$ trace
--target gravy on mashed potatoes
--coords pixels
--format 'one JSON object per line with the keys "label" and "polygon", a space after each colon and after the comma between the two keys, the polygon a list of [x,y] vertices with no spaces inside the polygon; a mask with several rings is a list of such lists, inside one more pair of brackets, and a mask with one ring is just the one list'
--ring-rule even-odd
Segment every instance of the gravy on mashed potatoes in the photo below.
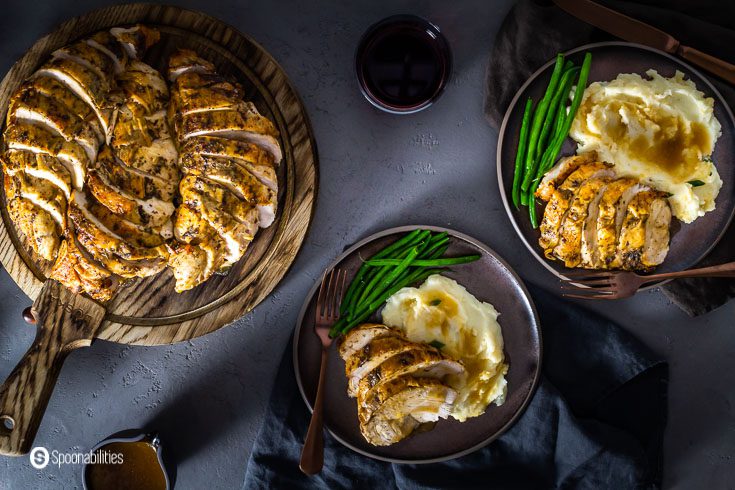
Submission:
{"label": "gravy on mashed potatoes", "polygon": [[428,343],[440,346],[444,354],[463,363],[466,372],[458,377],[450,377],[446,381],[458,394],[451,413],[452,417],[460,421],[483,414],[488,405],[494,401],[498,406],[504,402],[507,388],[506,375],[508,366],[504,359],[502,331],[497,321],[498,313],[491,304],[480,301],[454,280],[437,274],[431,276],[418,288],[408,287],[400,290],[388,299],[382,313],[383,324],[402,329],[410,341]]}
{"label": "gravy on mashed potatoes", "polygon": [[713,114],[714,100],[703,95],[691,80],[685,80],[683,74],[677,71],[673,78],[664,78],[654,70],[648,70],[646,79],[637,74],[621,74],[613,81],[592,83],[586,89],[582,103],[571,128],[570,135],[578,144],[578,154],[595,150],[601,159],[614,165],[617,173],[622,176],[637,178],[643,183],[670,194],[670,202],[674,216],[687,224],[715,208],[715,199],[723,184],[710,156],[721,133],[721,126]]}

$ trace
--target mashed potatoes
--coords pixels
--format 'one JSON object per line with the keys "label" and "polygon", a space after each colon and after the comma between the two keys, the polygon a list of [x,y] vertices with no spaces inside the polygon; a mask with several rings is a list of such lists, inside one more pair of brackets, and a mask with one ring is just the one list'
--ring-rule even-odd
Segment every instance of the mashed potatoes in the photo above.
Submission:
{"label": "mashed potatoes", "polygon": [[507,384],[505,377],[509,366],[504,362],[502,331],[497,321],[498,313],[491,304],[481,302],[455,281],[440,275],[432,275],[418,288],[403,288],[388,299],[382,313],[383,323],[403,329],[409,339],[416,342],[435,343],[448,356],[463,363],[467,373],[446,382],[459,392],[451,415],[459,421],[481,415],[492,401],[499,405],[504,402]]}
{"label": "mashed potatoes", "polygon": [[715,208],[715,199],[722,185],[722,181],[710,157],[722,128],[713,114],[714,99],[704,97],[692,81],[686,80],[680,71],[672,78],[661,77],[655,70],[649,70],[647,80],[636,74],[621,74],[613,81],[592,83],[585,91],[583,101],[572,125],[570,136],[579,143],[578,153],[596,150],[601,160],[614,164],[619,175],[637,178],[643,183],[670,194],[670,202],[674,216],[687,223]]}

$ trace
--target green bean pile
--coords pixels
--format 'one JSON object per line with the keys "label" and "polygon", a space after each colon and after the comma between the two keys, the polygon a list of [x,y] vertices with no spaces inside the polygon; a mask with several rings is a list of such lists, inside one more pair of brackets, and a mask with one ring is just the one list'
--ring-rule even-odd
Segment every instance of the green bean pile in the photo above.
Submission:
{"label": "green bean pile", "polygon": [[[551,78],[543,98],[539,101],[534,110],[531,97],[526,102],[520,131],[518,151],[516,156],[512,192],[512,202],[518,209],[521,205],[528,206],[530,222],[534,228],[538,227],[534,195],[544,174],[551,169],[570,130],[573,121],[581,102],[587,83],[591,62],[591,53],[586,53],[581,67],[576,66],[570,61],[565,61],[562,53],[557,56]],[[571,104],[567,104],[576,78],[576,86]]]}
{"label": "green bean pile", "polygon": [[471,255],[449,258],[442,257],[448,248],[450,239],[446,232],[434,233],[428,230],[416,229],[375,254],[363,263],[348,288],[340,308],[340,318],[330,330],[330,336],[335,337],[346,332],[365,321],[369,317],[391,296],[402,288],[421,281],[431,275],[442,271],[444,267],[472,262],[479,259],[481,255]]}

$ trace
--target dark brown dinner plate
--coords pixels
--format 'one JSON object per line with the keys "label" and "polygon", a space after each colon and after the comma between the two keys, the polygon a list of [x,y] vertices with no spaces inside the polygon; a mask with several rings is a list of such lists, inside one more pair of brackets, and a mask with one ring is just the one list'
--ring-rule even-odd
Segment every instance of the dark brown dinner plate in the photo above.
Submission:
{"label": "dark brown dinner plate", "polygon": [[[724,183],[716,200],[716,208],[688,225],[672,218],[670,250],[664,262],[656,268],[655,272],[670,272],[690,268],[702,259],[718,242],[727,228],[735,211],[735,122],[732,112],[718,91],[700,72],[669,54],[641,45],[619,42],[607,42],[583,46],[567,52],[566,56],[576,64],[581,65],[585,52],[592,52],[592,62],[589,82],[612,80],[622,73],[637,73],[644,76],[647,70],[654,69],[663,76],[672,77],[677,70],[684,73],[686,79],[692,80],[705,95],[714,99],[714,114],[722,126],[722,134],[717,142],[712,157]],[[536,71],[520,89],[509,106],[500,130],[497,154],[497,171],[500,190],[505,208],[518,234],[536,259],[550,271],[560,277],[564,277],[565,268],[561,262],[547,260],[538,244],[539,232],[530,225],[527,208],[516,209],[510,201],[516,152],[525,101],[531,96],[535,102],[542,98],[553,69],[554,59]],[[575,152],[576,144],[568,137],[560,155],[570,155]],[[543,209],[539,203],[537,216],[542,216]]]}
{"label": "dark brown dinner plate", "polygon": [[[325,426],[337,440],[359,453],[381,460],[400,463],[431,463],[458,457],[485,446],[509,428],[520,415],[528,403],[537,384],[541,362],[541,335],[538,318],[532,301],[523,283],[505,261],[487,246],[472,238],[452,230],[428,226],[406,226],[387,230],[368,237],[348,249],[328,267],[346,269],[351,280],[364,258],[369,257],[407,232],[419,228],[446,232],[452,237],[447,255],[481,254],[481,259],[472,263],[454,267],[444,274],[461,284],[480,300],[493,304],[500,313],[499,320],[503,335],[506,360],[509,364],[507,400],[500,406],[490,405],[483,415],[460,423],[453,419],[439,421],[431,431],[415,434],[392,446],[378,447],[368,444],[360,433],[355,399],[348,397],[344,361],[338,356],[335,343],[331,346],[325,387],[324,420]],[[321,344],[313,331],[317,284],[310,291],[299,316],[294,337],[293,352],[296,377],[301,394],[310,410],[316,394],[320,366]],[[373,319],[379,321],[379,314]]]}

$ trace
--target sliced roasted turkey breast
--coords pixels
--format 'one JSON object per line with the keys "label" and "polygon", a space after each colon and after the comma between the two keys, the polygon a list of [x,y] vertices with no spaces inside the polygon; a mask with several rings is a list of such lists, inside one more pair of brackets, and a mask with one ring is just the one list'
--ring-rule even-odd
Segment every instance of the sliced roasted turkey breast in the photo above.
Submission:
{"label": "sliced roasted turkey breast", "polygon": [[[151,234],[136,233],[123,237],[110,228],[112,227],[123,230],[122,222],[112,218],[112,214],[103,213],[101,205],[96,205],[82,193],[75,191],[69,206],[69,217],[73,222],[81,243],[90,251],[90,244],[97,248],[119,256],[128,260],[154,259],[166,256],[166,250],[161,243],[155,244],[162,237]],[[101,218],[91,211],[90,207],[103,216]]]}
{"label": "sliced roasted turkey breast", "polygon": [[116,75],[121,73],[127,64],[128,60],[128,53],[116,38],[108,31],[101,31],[94,34],[89,38],[83,41],[92,47],[98,50],[109,58],[113,64]]}
{"label": "sliced roasted turkey breast", "polygon": [[[205,281],[215,273],[227,267],[226,261],[227,253],[226,243],[208,223],[200,213],[185,204],[177,207],[174,223],[174,235],[176,239],[186,245],[176,244],[169,246],[171,252],[169,263],[177,280],[175,289],[180,292],[193,288]],[[191,271],[180,269],[192,265],[197,265],[197,270]]]}
{"label": "sliced roasted turkey breast", "polygon": [[558,259],[563,261],[566,267],[574,268],[582,261],[583,233],[584,224],[588,217],[588,212],[592,203],[600,193],[605,191],[605,187],[610,180],[609,178],[592,178],[585,181],[578,187],[566,213],[559,230],[559,241],[552,253]]}
{"label": "sliced roasted turkey breast", "polygon": [[395,443],[408,436],[423,423],[434,422],[449,415],[457,393],[442,382],[451,375],[461,375],[464,371],[464,365],[445,356],[437,349],[426,344],[409,342],[399,330],[376,324],[364,324],[348,332],[338,342],[339,354],[345,361],[345,372],[348,378],[348,394],[357,398],[358,417],[362,434],[373,445],[387,445]]}
{"label": "sliced roasted turkey breast", "polygon": [[107,162],[98,164],[100,168],[91,170],[87,180],[87,186],[92,195],[111,212],[117,214],[134,223],[154,228],[163,226],[170,220],[175,208],[169,194],[169,201],[154,195],[139,194],[146,189],[128,187],[127,184],[142,183],[133,177],[135,174],[129,172],[130,179],[126,179],[117,173],[112,174],[104,169],[116,164],[112,151],[106,146],[100,154],[99,161],[111,160]]}
{"label": "sliced roasted turkey breast", "polygon": [[615,228],[614,224],[615,210],[615,204],[620,198],[625,189],[637,183],[631,179],[612,179],[604,186],[590,203],[587,216],[584,222],[581,251],[582,266],[589,268],[605,268],[604,254],[610,244],[610,232],[612,229],[612,247],[615,248]]}
{"label": "sliced roasted turkey breast", "polygon": [[215,66],[210,62],[202,58],[194,51],[185,49],[180,49],[169,57],[169,81],[176,82],[179,77],[185,73],[204,73],[213,74],[215,71]]}
{"label": "sliced roasted turkey breast", "polygon": [[641,265],[646,268],[651,268],[661,264],[664,260],[669,250],[670,234],[669,230],[672,216],[672,211],[665,197],[659,194],[652,200],[649,216],[646,222],[645,237],[643,252],[641,258]]}
{"label": "sliced roasted turkey breast", "polygon": [[544,176],[535,194],[538,197],[545,201],[549,201],[557,187],[563,183],[571,174],[581,166],[598,161],[596,153],[592,152],[581,155],[576,155],[561,159],[559,163],[548,172]]}
{"label": "sliced roasted turkey breast", "polygon": [[224,188],[216,184],[195,176],[189,175],[183,179],[180,188],[182,202],[198,212],[204,219],[220,236],[226,242],[229,253],[228,261],[238,260],[252,240],[258,229],[258,211],[254,204],[239,198]]}
{"label": "sliced roasted turkey breast", "polygon": [[371,408],[376,407],[371,411],[362,407],[358,410],[361,426],[361,432],[368,442],[377,446],[384,446],[398,442],[406,437],[417,428],[420,424],[434,422],[449,415],[456,396],[456,391],[434,379],[406,377],[397,379],[382,385],[380,390],[374,390],[371,401],[366,401],[365,405]]}
{"label": "sliced roasted turkey breast", "polygon": [[[410,374],[397,376],[378,384],[373,388],[365,392],[358,392],[357,396],[358,410],[358,417],[361,424],[366,424],[375,413],[389,400],[404,391],[419,387],[436,386],[441,386],[440,380],[433,378],[429,378],[417,377]],[[409,407],[404,407],[404,412],[397,412],[402,408],[394,404],[395,414],[401,416],[412,416],[420,422],[436,421],[438,419],[428,420],[422,420],[419,415],[412,413]],[[437,414],[444,418],[449,415],[451,406],[451,401],[447,407],[443,403],[438,407],[441,411]],[[384,411],[384,415],[388,414]]]}
{"label": "sliced roasted turkey breast", "polygon": [[37,178],[24,172],[19,172],[13,175],[6,173],[5,177],[6,187],[6,195],[27,200],[48,213],[63,231],[66,227],[66,222],[67,200],[62,191],[47,180]]}
{"label": "sliced roasted turkey breast", "polygon": [[137,25],[130,27],[114,27],[109,30],[110,33],[118,42],[123,47],[129,58],[140,59],[147,49],[158,42],[160,38],[160,34],[157,30],[141,25]]}
{"label": "sliced roasted turkey breast", "polygon": [[103,147],[93,169],[114,187],[125,189],[126,193],[137,199],[146,200],[153,198],[169,202],[173,200],[176,189],[176,183],[148,173],[129,167],[116,157],[109,147]]}
{"label": "sliced roasted turkey breast", "polygon": [[49,155],[57,158],[68,170],[71,176],[73,185],[77,190],[82,188],[89,162],[87,154],[80,145],[72,141],[67,141],[41,126],[17,121],[6,126],[4,137],[5,144],[9,150],[20,150]]}
{"label": "sliced roasted turkey breast", "polygon": [[68,201],[70,197],[73,189],[72,184],[72,178],[67,168],[56,158],[47,154],[28,152],[30,151],[12,150],[7,150],[5,156],[5,165],[4,169],[7,174],[12,176],[20,172],[23,172],[34,177],[46,180],[60,189]]}
{"label": "sliced roasted turkey breast", "polygon": [[95,72],[72,60],[61,58],[55,58],[48,62],[37,71],[35,77],[50,77],[55,79],[66,87],[91,107],[98,118],[104,133],[107,134],[112,120],[113,108],[108,96],[111,87],[110,80],[99,77]]}
{"label": "sliced roasted turkey breast", "polygon": [[[11,99],[3,138],[5,143],[4,164],[6,189],[9,193],[8,209],[13,218],[39,255],[49,260],[56,258],[50,274],[73,290],[103,301],[108,300],[121,277],[141,276],[141,271],[160,271],[166,262],[167,250],[156,227],[164,228],[156,212],[160,200],[168,219],[173,212],[175,185],[161,177],[124,165],[104,146],[102,162],[97,159],[100,147],[111,135],[118,119],[116,115],[121,103],[147,123],[148,110],[154,109],[160,113],[150,124],[121,125],[118,134],[132,133],[130,141],[138,153],[148,151],[144,140],[152,136],[156,140],[159,127],[166,127],[165,110],[167,87],[162,77],[151,68],[135,60],[159,35],[143,25],[95,33],[89,38],[53,51],[50,59],[25,82]],[[169,163],[177,176],[175,146],[169,135],[165,135],[174,154],[165,161],[161,158],[165,150],[148,157],[159,166]]]}
{"label": "sliced roasted turkey breast", "polygon": [[544,197],[553,188],[541,225],[541,235],[539,242],[548,258],[562,260],[567,268],[578,267],[602,269],[647,270],[663,261],[668,251],[671,211],[665,195],[639,183],[634,179],[617,177],[612,167],[599,162],[588,162],[589,155],[577,158],[564,159],[548,176]]}
{"label": "sliced roasted turkey breast", "polygon": [[401,336],[399,331],[381,324],[377,324],[365,323],[350,330],[347,335],[341,336],[337,339],[338,349],[340,357],[345,361],[360,351],[375,339],[386,337],[394,337]]}
{"label": "sliced roasted turkey breast", "polygon": [[250,236],[254,236],[258,229],[258,212],[256,206],[247,200],[241,199],[221,185],[209,180],[192,175],[188,175],[182,179],[180,186],[181,198],[183,202],[196,206],[203,205],[211,212],[216,212],[235,219],[239,223],[245,226]]}
{"label": "sliced roasted turkey breast", "polygon": [[57,280],[76,293],[85,293],[99,301],[107,301],[112,297],[117,281],[110,271],[81,251],[74,238],[66,238],[60,245],[58,257],[49,275],[50,278]]}
{"label": "sliced roasted turkey breast", "polygon": [[142,112],[146,115],[154,114],[158,112],[165,111],[169,100],[169,91],[165,81],[161,74],[156,70],[145,63],[136,60],[129,63],[126,68],[118,77],[118,83],[120,87],[125,93],[128,100],[134,104],[139,105]]}
{"label": "sliced roasted turkey breast", "polygon": [[351,379],[348,385],[348,394],[353,397],[361,393],[364,398],[369,394],[370,390],[380,384],[402,376],[407,376],[442,379],[449,375],[460,375],[464,370],[462,364],[443,356],[438,350],[431,348],[421,348],[403,352],[387,359],[354,384]]}
{"label": "sliced roasted turkey breast", "polygon": [[192,175],[203,177],[222,185],[238,197],[252,203],[257,207],[259,216],[259,226],[264,227],[270,226],[275,218],[277,203],[277,195],[243,167],[229,159],[214,157],[209,157],[193,153],[183,153],[180,158],[180,164],[183,170]]}
{"label": "sliced roasted turkey breast", "polygon": [[[664,194],[657,191],[647,190],[637,193],[628,204],[626,214],[619,234],[617,254],[613,265],[628,270],[645,270],[660,263],[667,252],[669,239],[668,232],[671,216],[671,212],[664,198]],[[647,239],[651,241],[647,246]]]}
{"label": "sliced roasted turkey breast", "polygon": [[25,83],[21,90],[31,90],[50,98],[63,105],[87,124],[95,134],[97,141],[102,142],[105,138],[105,133],[92,107],[79,97],[65,85],[52,77],[36,76]]}
{"label": "sliced roasted turkey breast", "polygon": [[87,152],[88,162],[93,162],[96,158],[98,146],[101,142],[94,130],[87,122],[65,105],[54,98],[41,94],[32,88],[28,90],[21,90],[11,101],[8,111],[8,121],[10,125],[17,121],[23,121],[46,127],[68,142],[76,142]]}
{"label": "sliced roasted turkey breast", "polygon": [[546,252],[547,257],[553,258],[553,250],[560,241],[560,228],[578,189],[582,183],[591,178],[610,177],[615,175],[605,163],[595,162],[580,166],[570,174],[568,178],[554,191],[547,205],[539,228],[541,235],[539,243]]}
{"label": "sliced roasted turkey breast", "polygon": [[4,184],[7,208],[9,216],[27,238],[35,252],[45,260],[53,260],[56,256],[60,241],[61,234],[59,225],[51,214],[31,201],[22,197],[18,188],[12,177],[5,173],[4,178]]}
{"label": "sliced roasted turkey breast", "polygon": [[84,41],[80,41],[73,44],[60,48],[52,53],[53,59],[65,59],[81,65],[95,74],[99,78],[105,80],[111,85],[114,83],[113,78],[115,74],[115,66],[112,60],[103,52]]}
{"label": "sliced roasted turkey breast", "polygon": [[204,156],[226,158],[231,159],[242,166],[270,189],[277,192],[278,186],[273,156],[257,145],[237,140],[226,139],[213,137],[198,137],[187,140],[181,147],[182,154],[199,154]]}
{"label": "sliced roasted turkey breast", "polygon": [[402,337],[385,337],[375,339],[365,346],[359,351],[349,358],[345,360],[345,370],[346,374],[350,380],[354,379],[356,383],[384,361],[393,356],[413,349],[420,348],[420,345],[408,341]]}
{"label": "sliced roasted turkey breast", "polygon": [[271,121],[261,115],[252,103],[238,102],[234,108],[230,109],[209,110],[185,113],[175,116],[174,122],[180,142],[196,136],[235,133],[252,133],[277,137],[278,133]]}

